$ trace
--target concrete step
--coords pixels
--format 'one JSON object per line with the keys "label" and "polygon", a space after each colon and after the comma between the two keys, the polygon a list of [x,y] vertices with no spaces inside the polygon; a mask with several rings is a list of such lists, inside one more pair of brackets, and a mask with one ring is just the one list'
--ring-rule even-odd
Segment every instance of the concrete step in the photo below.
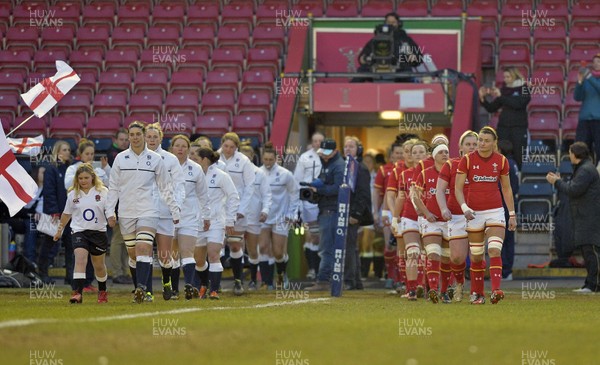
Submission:
{"label": "concrete step", "polygon": [[515,247],[515,254],[524,255],[535,254],[533,255],[542,254],[549,254],[550,252],[550,247],[546,244],[517,244]]}
{"label": "concrete step", "polygon": [[515,240],[517,245],[530,244],[545,244],[549,247],[552,240],[552,232],[517,232],[515,236]]}

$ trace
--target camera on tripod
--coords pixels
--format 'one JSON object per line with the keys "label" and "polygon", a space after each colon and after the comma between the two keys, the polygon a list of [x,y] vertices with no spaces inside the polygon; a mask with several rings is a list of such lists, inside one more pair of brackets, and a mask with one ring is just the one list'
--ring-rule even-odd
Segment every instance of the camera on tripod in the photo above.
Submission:
{"label": "camera on tripod", "polygon": [[300,185],[305,187],[301,188],[299,191],[299,195],[300,200],[310,202],[308,203],[317,204],[320,198],[320,195],[312,190],[310,187],[310,184],[305,182],[301,182]]}
{"label": "camera on tripod", "polygon": [[371,70],[373,73],[394,72],[397,66],[397,61],[395,51],[394,27],[387,24],[381,24],[375,27],[375,35],[372,41],[373,48],[372,49],[372,53],[368,59],[370,59],[371,66]]}

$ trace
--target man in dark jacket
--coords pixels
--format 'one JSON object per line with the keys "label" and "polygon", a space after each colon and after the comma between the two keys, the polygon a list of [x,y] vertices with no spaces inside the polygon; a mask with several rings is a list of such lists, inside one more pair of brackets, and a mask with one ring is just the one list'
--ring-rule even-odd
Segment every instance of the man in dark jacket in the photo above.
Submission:
{"label": "man in dark jacket", "polygon": [[329,290],[330,286],[330,280],[333,272],[334,258],[334,248],[335,232],[337,224],[338,200],[339,187],[343,184],[345,164],[337,149],[336,141],[332,139],[326,139],[321,143],[321,147],[317,152],[320,157],[322,165],[320,177],[311,183],[311,189],[319,195],[318,205],[319,209],[319,216],[318,216],[320,236],[319,253],[321,260],[317,277],[317,284],[306,289],[315,291],[320,290]]}
{"label": "man in dark jacket", "polygon": [[124,128],[119,128],[114,137],[113,138],[113,143],[109,149],[108,148],[107,154],[108,163],[111,167],[115,158],[119,153],[125,150],[129,147],[129,140],[128,131]]}
{"label": "man in dark jacket", "polygon": [[570,197],[570,204],[573,221],[573,242],[575,246],[581,248],[587,272],[587,276],[583,288],[574,290],[579,293],[585,293],[600,292],[600,223],[600,190],[600,177],[590,157],[589,149],[584,142],[576,142],[569,148],[569,156],[574,168],[572,179],[568,182],[561,180],[559,175],[551,172],[545,178],[561,192],[565,192]]}
{"label": "man in dark jacket", "polygon": [[353,157],[359,161],[355,189],[351,196],[349,218],[349,224],[347,230],[344,274],[345,290],[363,289],[361,278],[359,251],[357,242],[358,238],[358,230],[360,226],[367,226],[373,224],[372,208],[370,186],[370,173],[366,166],[360,161],[362,153],[362,146],[358,138],[351,136],[345,138],[344,149],[344,155]]}

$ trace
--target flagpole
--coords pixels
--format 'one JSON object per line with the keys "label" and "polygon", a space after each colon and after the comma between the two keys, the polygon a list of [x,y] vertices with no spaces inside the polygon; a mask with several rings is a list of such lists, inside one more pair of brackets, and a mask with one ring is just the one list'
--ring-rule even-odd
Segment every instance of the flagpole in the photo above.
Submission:
{"label": "flagpole", "polygon": [[31,116],[27,118],[16,127],[13,129],[7,134],[6,133],[6,137],[8,137],[15,131],[25,124],[28,121],[36,115],[34,114],[31,115]]}

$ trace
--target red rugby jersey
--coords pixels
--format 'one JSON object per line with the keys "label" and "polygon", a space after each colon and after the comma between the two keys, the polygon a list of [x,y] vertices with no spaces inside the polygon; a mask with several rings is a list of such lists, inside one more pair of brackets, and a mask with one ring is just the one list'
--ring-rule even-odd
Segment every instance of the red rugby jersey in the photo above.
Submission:
{"label": "red rugby jersey", "polygon": [[399,160],[395,165],[395,166],[392,171],[392,172],[387,180],[387,184],[385,190],[388,191],[388,190],[396,192],[398,191],[398,184],[399,186],[398,180],[401,173],[403,171],[406,169],[406,166],[402,160]]}
{"label": "red rugby jersey", "polygon": [[469,181],[469,194],[467,199],[467,205],[475,211],[479,211],[500,208],[503,206],[501,193],[498,184],[501,175],[509,175],[509,165],[507,159],[502,155],[494,151],[491,156],[487,158],[481,157],[477,150],[463,157],[460,162],[458,168],[457,173],[461,173],[466,174]]}
{"label": "red rugby jersey", "polygon": [[413,177],[414,167],[405,170],[400,174],[399,183],[399,192],[404,192],[406,198],[403,206],[403,210],[401,216],[407,218],[417,221],[418,217],[417,213],[409,196],[411,186],[413,182]]}
{"label": "red rugby jersey", "polygon": [[413,175],[413,181],[417,181],[416,180],[418,176],[421,172],[422,171],[432,166],[434,166],[435,163],[433,157],[430,156],[425,159],[420,161],[419,163],[415,165]]}
{"label": "red rugby jersey", "polygon": [[[420,173],[416,181],[416,186],[423,192],[422,197],[426,207],[429,211],[437,217],[437,221],[443,222],[444,220],[441,215],[441,211],[437,202],[436,197],[437,180],[440,173],[436,170],[435,166],[428,167]],[[450,188],[447,188],[445,193],[447,199],[450,192]]]}
{"label": "red rugby jersey", "polygon": [[378,188],[381,192],[380,195],[384,195],[387,184],[387,181],[394,167],[394,164],[390,163],[388,163],[382,166],[381,166],[377,172],[374,183],[374,187]]}
{"label": "red rugby jersey", "polygon": [[[455,183],[458,165],[459,165],[461,158],[453,158],[447,161],[442,168],[439,175],[439,178],[447,182],[448,182],[448,188],[450,191],[449,195],[447,195],[447,204],[448,208],[453,215],[462,215],[463,213],[456,199],[455,192]],[[469,187],[469,183],[467,178],[464,186],[463,193],[466,201],[468,199]]]}

